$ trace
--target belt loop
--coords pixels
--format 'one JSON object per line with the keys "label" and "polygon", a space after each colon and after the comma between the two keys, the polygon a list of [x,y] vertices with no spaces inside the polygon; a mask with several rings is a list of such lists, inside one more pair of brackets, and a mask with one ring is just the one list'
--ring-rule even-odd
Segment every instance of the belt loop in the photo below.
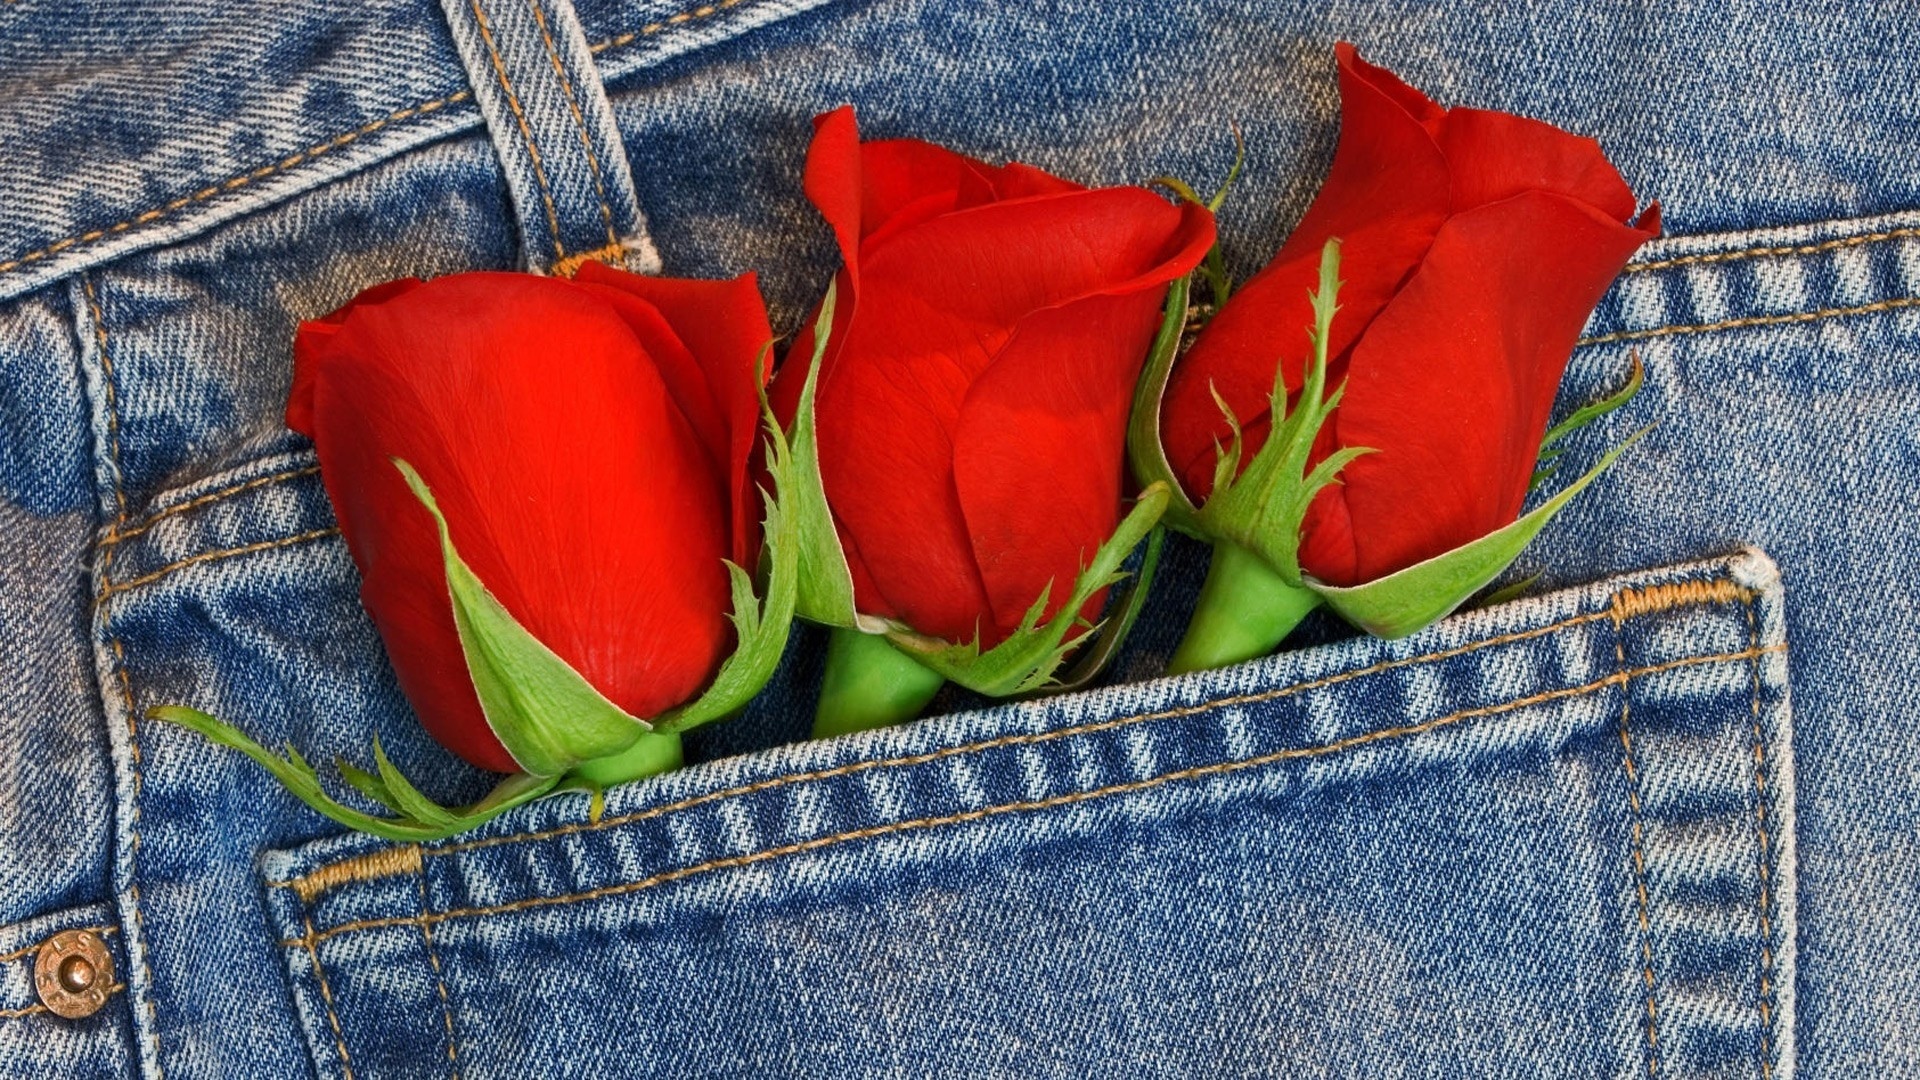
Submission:
{"label": "belt loop", "polygon": [[518,220],[526,269],[570,277],[586,260],[613,263],[643,273],[658,273],[661,261],[649,237],[612,111],[570,0],[440,0],[504,170]]}

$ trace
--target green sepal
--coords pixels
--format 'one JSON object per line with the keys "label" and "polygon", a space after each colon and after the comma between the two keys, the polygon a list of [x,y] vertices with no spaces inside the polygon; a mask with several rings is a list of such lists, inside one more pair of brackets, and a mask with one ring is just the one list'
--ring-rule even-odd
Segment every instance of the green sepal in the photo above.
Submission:
{"label": "green sepal", "polygon": [[1561,454],[1564,448],[1558,445],[1566,436],[1627,405],[1640,391],[1644,382],[1644,367],[1636,352],[1630,355],[1632,367],[1626,382],[1620,390],[1579,408],[1549,430],[1542,440],[1539,463],[1530,481],[1529,493],[1541,488],[1553,477],[1556,468],[1550,463]]}
{"label": "green sepal", "polygon": [[148,711],[148,717],[186,727],[214,743],[238,750],[263,767],[309,807],[346,827],[390,840],[418,842],[444,838],[473,828],[513,808],[545,795],[560,782],[560,777],[517,773],[504,778],[485,798],[464,808],[449,810],[433,805],[402,777],[380,751],[375,754],[386,781],[356,768],[347,776],[350,784],[371,798],[393,808],[395,779],[412,795],[433,806],[432,822],[404,814],[390,818],[370,815],[338,802],[325,792],[314,769],[289,745],[286,759],[268,750],[237,729],[204,712],[181,706],[159,706]]}
{"label": "green sepal", "polygon": [[1338,481],[1338,474],[1348,463],[1372,450],[1358,447],[1341,448],[1309,467],[1316,440],[1323,425],[1339,404],[1344,386],[1326,392],[1330,326],[1338,307],[1340,240],[1329,238],[1322,250],[1318,287],[1311,295],[1315,321],[1308,332],[1313,353],[1293,408],[1289,409],[1283,368],[1277,365],[1270,400],[1271,429],[1265,444],[1242,469],[1242,439],[1239,424],[1224,400],[1215,397],[1232,428],[1232,436],[1217,458],[1213,492],[1198,513],[1199,533],[1206,539],[1227,541],[1258,555],[1289,584],[1302,583],[1298,552],[1302,528],[1309,506],[1322,489]]}
{"label": "green sepal", "polygon": [[1170,496],[1163,522],[1167,527],[1202,539],[1196,517],[1199,512],[1180,484],[1165,453],[1161,430],[1162,403],[1173,364],[1179,351],[1188,316],[1192,275],[1175,280],[1169,290],[1162,320],[1137,383],[1132,403],[1126,442],[1128,457],[1135,479],[1144,487],[1158,482],[1168,488]]}
{"label": "green sepal", "polygon": [[821,303],[813,334],[813,350],[790,430],[785,436],[786,457],[779,463],[793,482],[781,485],[780,496],[793,529],[794,545],[798,558],[798,592],[796,610],[800,616],[827,626],[852,627],[862,624],[856,612],[851,574],[826,498],[819,464],[815,408],[816,391],[836,307],[836,286],[830,285]]}
{"label": "green sepal", "polygon": [[1071,668],[1043,689],[1048,693],[1074,691],[1087,687],[1104,671],[1129,636],[1150,594],[1163,549],[1166,531],[1164,527],[1156,527],[1149,533],[1140,566],[1127,586],[1126,595],[1118,601],[1120,607],[1118,615],[1109,617],[1090,643],[1084,645]]}
{"label": "green sepal", "polygon": [[1332,587],[1307,579],[1308,586],[1345,620],[1381,638],[1406,637],[1445,616],[1503,572],[1554,516],[1651,429],[1641,429],[1604,455],[1590,471],[1539,507],[1509,525],[1468,544],[1366,584],[1348,588]]}
{"label": "green sepal", "polygon": [[1171,497],[1167,485],[1155,482],[1140,493],[1133,507],[1075,580],[1072,593],[1050,621],[1041,623],[1053,588],[1044,589],[1013,634],[992,649],[981,652],[978,639],[960,645],[925,636],[897,624],[887,624],[886,637],[903,653],[949,680],[988,696],[1001,697],[1032,692],[1046,687],[1067,654],[1080,643],[1066,641],[1068,633],[1076,627],[1093,631],[1078,614],[1095,594],[1125,578],[1121,567],[1127,557],[1156,527]]}
{"label": "green sepal", "polygon": [[[765,598],[756,598],[750,574],[728,561],[732,599],[731,616],[736,632],[736,646],[701,697],[663,713],[653,721],[654,731],[664,734],[680,732],[732,714],[745,707],[773,675],[784,652],[793,619],[806,602],[830,604],[843,592],[846,609],[851,610],[851,577],[824,501],[813,431],[813,397],[825,340],[834,311],[834,289],[829,287],[816,328],[817,344],[791,432],[782,429],[761,384],[760,405],[768,436],[765,462],[775,490],[762,493],[765,505],[763,562],[766,568]],[[845,584],[834,582],[835,572]]]}
{"label": "green sepal", "polygon": [[480,581],[456,551],[446,520],[425,482],[409,463],[396,458],[394,462],[416,497],[433,516],[438,528],[455,622],[472,681],[490,730],[524,772],[538,776],[559,776],[578,763],[625,750],[652,725],[621,710],[543,642],[526,630]]}

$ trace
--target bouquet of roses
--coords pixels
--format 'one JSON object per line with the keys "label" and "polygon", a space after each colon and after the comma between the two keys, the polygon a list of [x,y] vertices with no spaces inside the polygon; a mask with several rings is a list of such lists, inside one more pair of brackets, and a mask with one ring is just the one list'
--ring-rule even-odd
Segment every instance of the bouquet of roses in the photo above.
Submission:
{"label": "bouquet of roses", "polygon": [[1403,636],[1443,617],[1494,580],[1554,514],[1627,447],[1522,515],[1528,493],[1549,481],[1559,438],[1633,395],[1639,380],[1547,429],[1558,383],[1583,322],[1633,250],[1659,229],[1594,143],[1510,114],[1441,106],[1339,45],[1342,140],[1318,199],[1268,266],[1235,290],[1220,260],[1212,210],[1188,186],[1089,188],[1018,163],[997,166],[916,140],[861,142],[851,108],[818,117],[803,184],[839,246],[843,267],[780,363],[755,279],[670,281],[588,263],[572,280],[488,272],[378,285],[298,333],[288,425],[312,440],[373,621],[423,725],[447,749],[506,778],[479,804],[446,809],[419,792],[373,743],[373,771],[339,761],[340,777],[387,816],[336,800],[295,747],[276,755],[230,724],[181,705],[154,710],[256,759],[312,807],[351,827],[398,839],[443,837],[558,789],[598,791],[680,765],[679,733],[740,711],[772,676],[797,616],[832,628],[814,732],[821,737],[912,719],[948,681],[994,697],[1083,686],[1115,652],[1149,589],[1164,527],[1212,544],[1211,571],[1171,671],[1223,666],[1271,652],[1309,611],[1322,606],[1369,633]]}

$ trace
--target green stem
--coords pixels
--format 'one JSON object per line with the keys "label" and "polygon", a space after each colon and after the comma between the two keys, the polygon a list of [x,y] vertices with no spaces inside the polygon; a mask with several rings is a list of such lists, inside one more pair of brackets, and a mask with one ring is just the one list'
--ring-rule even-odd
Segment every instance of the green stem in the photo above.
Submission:
{"label": "green stem", "polygon": [[581,779],[603,788],[678,769],[683,762],[681,737],[677,734],[648,733],[642,735],[634,745],[624,751],[579,763],[568,773],[569,777]]}
{"label": "green stem", "polygon": [[813,733],[815,739],[891,725],[915,718],[942,686],[946,679],[895,648],[885,637],[837,627],[830,638]]}
{"label": "green stem", "polygon": [[1168,674],[1179,674],[1222,667],[1268,654],[1274,650],[1294,627],[1321,602],[1317,594],[1305,588],[1288,584],[1258,556],[1232,543],[1221,541],[1214,545],[1211,565],[1195,611],[1186,632],[1169,665]]}

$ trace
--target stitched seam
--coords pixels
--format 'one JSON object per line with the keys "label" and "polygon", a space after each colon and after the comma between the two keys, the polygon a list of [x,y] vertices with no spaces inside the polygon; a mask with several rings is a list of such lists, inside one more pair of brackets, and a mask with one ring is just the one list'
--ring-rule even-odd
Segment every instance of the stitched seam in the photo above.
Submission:
{"label": "stitched seam", "polygon": [[[164,1078],[155,995],[155,983],[147,955],[146,938],[137,871],[141,843],[139,832],[143,798],[143,762],[139,734],[138,710],[128,671],[124,646],[112,625],[111,605],[106,602],[113,591],[112,568],[116,547],[100,547],[100,592],[94,602],[100,612],[100,630],[112,653],[110,664],[125,710],[129,751],[131,804],[128,815],[128,901],[138,942],[128,941],[129,954],[137,954],[147,989],[142,999],[148,1019],[148,1040],[152,1049],[156,1080]],[[124,521],[125,505],[120,447],[117,398],[110,348],[103,315],[91,277],[81,275],[81,283],[100,354],[104,391],[103,404],[108,413],[110,468],[116,511],[112,532]]]}
{"label": "stitched seam", "polygon": [[460,1080],[457,1043],[446,982],[433,940],[431,924],[424,920],[430,910],[423,861],[419,858],[416,844],[413,862],[416,874],[422,917],[420,928],[427,956],[434,974],[437,991],[441,1005],[447,1040],[447,1054],[451,1071],[451,1080]]}
{"label": "stitched seam", "polygon": [[276,540],[256,542],[236,547],[202,552],[166,565],[160,568],[124,582],[107,584],[101,595],[95,600],[96,605],[103,604],[109,597],[149,584],[178,570],[196,564],[283,547],[338,535],[340,530],[335,526],[310,531]]}
{"label": "stitched seam", "polygon": [[[1635,892],[1642,959],[1648,1050],[1647,1072],[1649,1076],[1657,1076],[1659,1071],[1658,1016],[1651,944],[1650,908],[1644,857],[1642,807],[1638,791],[1638,774],[1634,760],[1630,726],[1630,689],[1624,678],[1621,682],[1621,709],[1618,725],[1630,812],[1632,875]],[[1615,622],[1615,641],[1616,671],[1625,673],[1624,643],[1619,633],[1625,617],[1616,617]]]}
{"label": "stitched seam", "polygon": [[125,516],[124,478],[122,474],[117,396],[114,371],[101,307],[91,278],[82,276],[81,282],[100,356],[103,375],[104,403],[107,413],[110,464],[112,472],[112,485],[116,508],[115,528]]}
{"label": "stitched seam", "polygon": [[1619,331],[1580,339],[1575,344],[1581,346],[1750,327],[1809,322],[1832,317],[1872,313],[1920,305],[1920,297],[1902,297],[1862,305],[1821,309],[1816,311],[1786,314],[1744,317],[1703,324],[1669,326],[1644,330]]}
{"label": "stitched seam", "polygon": [[1920,236],[1920,227],[1904,227],[1884,231],[1810,244],[1757,247],[1734,251],[1697,254],[1631,264],[1624,268],[1623,273],[1645,272],[1679,266],[1733,261],[1750,258],[1809,255],[1889,240]]}
{"label": "stitched seam", "polygon": [[[1433,663],[1499,645],[1533,638],[1610,616],[1606,612],[1583,614],[1542,627],[1507,634],[1430,654],[1392,660],[1276,689],[1206,701],[1202,703],[1042,731],[1002,736],[987,740],[891,758],[862,761],[759,781],[691,797],[645,810],[591,822],[578,822],[545,830],[478,839],[424,850],[427,856],[440,856],[516,842],[528,842],[631,824],[719,800],[780,788],[791,784],[850,775],[881,768],[912,766],[1008,746],[1033,745],[1071,736],[1092,734],[1132,725],[1280,699],[1407,666]],[[273,882],[287,888],[289,882]]]}
{"label": "stitched seam", "polygon": [[[29,1006],[13,1009],[0,1009],[0,1018],[18,1018],[52,1011],[43,1003],[36,1003]],[[106,991],[106,995],[110,996],[126,989],[126,983],[118,982],[109,986]]]}
{"label": "stitched seam", "polygon": [[[0,954],[0,963],[10,962],[36,952],[45,946],[51,937],[68,931],[62,930],[47,938],[33,944],[19,948],[4,954]],[[117,931],[117,927],[103,925],[72,928],[94,933],[103,936],[108,936]]]}
{"label": "stitched seam", "polygon": [[[1752,720],[1755,803],[1755,823],[1758,848],[1758,871],[1759,877],[1758,918],[1761,948],[1757,1000],[1760,1022],[1760,1065],[1763,1080],[1772,1080],[1771,1045],[1773,960],[1771,922],[1771,849],[1766,813],[1767,788],[1765,742],[1761,718],[1760,656],[1756,655],[1752,662]],[[1759,640],[1754,605],[1750,598],[1745,606],[1751,648],[1758,648]]]}
{"label": "stitched seam", "polygon": [[588,125],[577,99],[572,77],[562,62],[539,0],[527,0],[543,39],[548,56],[557,76],[575,123],[579,140],[588,157],[591,175],[608,237],[609,245],[617,249],[621,246],[603,181],[602,167],[588,130]]}
{"label": "stitched seam", "polygon": [[477,19],[477,24],[494,69],[525,142],[545,208],[545,213],[551,229],[551,237],[556,259],[564,259],[566,255],[557,214],[544,168],[541,153],[495,44],[490,25],[479,0],[469,0],[469,4]]}
{"label": "stitched seam", "polygon": [[641,38],[653,36],[680,25],[710,17],[746,2],[746,0],[718,0],[718,2],[697,7],[678,13],[663,20],[648,24],[635,31],[624,33],[590,46],[590,53],[597,54],[626,46]]}
{"label": "stitched seam", "polygon": [[317,952],[317,940],[310,916],[303,916],[306,933],[303,940],[312,963],[336,1047],[341,1059],[344,1080],[352,1080],[353,1070],[335,1008],[330,988]]}
{"label": "stitched seam", "polygon": [[[419,916],[358,920],[315,933],[308,922],[309,939],[282,939],[281,946],[295,946],[355,931],[410,925],[422,920],[434,923],[575,903],[631,893],[706,872],[751,865],[781,857],[895,833],[986,819],[1010,813],[1045,809],[1154,788],[1177,781],[1229,774],[1278,762],[1331,755],[1376,742],[1422,734],[1471,718],[1494,715],[1549,701],[1581,697],[1637,677],[1682,667],[1745,660],[1752,650],[1683,659],[1612,674],[1590,683],[1541,693],[1499,704],[1463,710],[1416,724],[1377,730],[1316,746],[1290,748],[1249,758],[1181,769],[1153,777],[1040,799],[999,805],[946,815],[919,818],[863,828],[666,871],[642,879],[571,894],[533,897],[498,905],[463,908]],[[1784,651],[1784,645],[1760,651]]]}
{"label": "stitched seam", "polygon": [[257,478],[208,493],[183,503],[156,512],[138,524],[113,531],[101,540],[102,546],[116,544],[142,534],[167,518],[268,485],[292,480],[319,473],[319,465],[296,468]]}
{"label": "stitched seam", "polygon": [[207,201],[312,160],[389,126],[432,113],[471,98],[472,90],[463,90],[442,98],[397,111],[357,129],[295,153],[275,163],[257,168],[107,227],[68,237],[42,248],[0,263],[0,275],[46,257],[148,224],[193,204]]}

